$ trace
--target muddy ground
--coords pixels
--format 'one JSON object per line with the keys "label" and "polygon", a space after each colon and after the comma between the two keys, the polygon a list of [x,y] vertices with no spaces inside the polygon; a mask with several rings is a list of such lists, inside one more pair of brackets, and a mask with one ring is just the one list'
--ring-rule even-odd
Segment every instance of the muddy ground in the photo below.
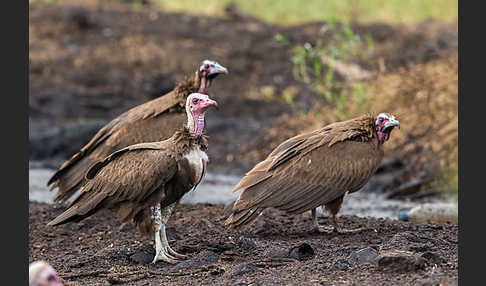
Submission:
{"label": "muddy ground", "polygon": [[[188,255],[188,259],[175,266],[164,262],[151,263],[154,253],[152,241],[139,238],[134,225],[130,224],[119,230],[120,223],[111,217],[109,211],[103,211],[79,223],[69,224],[56,227],[46,227],[46,223],[62,212],[62,208],[38,203],[29,203],[29,263],[38,259],[46,259],[57,269],[65,285],[284,285],[458,285],[458,225],[403,222],[387,219],[361,218],[354,216],[340,216],[341,227],[348,229],[364,228],[362,232],[342,234],[312,232],[310,214],[290,216],[278,211],[268,210],[251,226],[243,230],[229,230],[224,227],[224,205],[179,205],[168,223],[167,230],[171,246],[177,251]],[[323,226],[328,226],[332,221],[324,215],[318,222]]]}

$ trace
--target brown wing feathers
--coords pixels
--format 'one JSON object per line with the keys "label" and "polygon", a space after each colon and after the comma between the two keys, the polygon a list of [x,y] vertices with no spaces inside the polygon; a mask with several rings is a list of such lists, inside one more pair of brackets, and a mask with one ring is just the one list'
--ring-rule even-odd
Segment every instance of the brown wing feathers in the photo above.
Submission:
{"label": "brown wing feathers", "polygon": [[[142,142],[160,141],[171,136],[176,128],[180,127],[185,119],[184,106],[186,97],[191,93],[197,91],[197,75],[194,79],[186,80],[182,82],[171,92],[163,96],[135,107],[117,117],[105,126],[77,153],[64,163],[48,182],[51,190],[58,187],[58,191],[53,199],[56,201],[64,201],[70,198],[83,183],[86,171],[93,163],[118,150],[130,145]],[[167,126],[166,130],[159,128],[160,134],[154,131],[150,132],[151,126],[158,126],[154,123],[147,122],[149,127],[145,128],[141,128],[137,122],[150,120],[163,115],[167,117]],[[177,108],[179,115],[176,117],[169,115],[172,108]],[[172,124],[173,120],[176,124]]]}
{"label": "brown wing feathers", "polygon": [[233,207],[233,213],[226,222],[230,227],[237,227],[247,224],[257,217],[259,213],[269,206],[291,213],[300,213],[327,203],[341,196],[348,191],[355,191],[363,186],[374,172],[383,155],[383,151],[378,146],[377,142],[374,138],[374,118],[370,116],[363,116],[358,118],[332,124],[318,130],[291,138],[281,144],[263,161],[258,164],[244,176],[233,191],[243,190]]}
{"label": "brown wing feathers", "polygon": [[[164,152],[164,145],[159,142],[143,143],[128,147],[114,153],[91,167],[86,175],[88,179],[80,194],[71,204],[70,208],[47,225],[56,225],[66,223],[70,221],[78,221],[92,214],[102,207],[114,207],[119,218],[125,221],[133,217],[139,210],[145,206],[144,202],[150,205],[150,197],[177,172],[177,162],[168,152]],[[150,156],[152,160],[146,160],[145,156]],[[154,198],[153,201],[159,200],[162,198]],[[150,155],[143,152],[151,151]]]}

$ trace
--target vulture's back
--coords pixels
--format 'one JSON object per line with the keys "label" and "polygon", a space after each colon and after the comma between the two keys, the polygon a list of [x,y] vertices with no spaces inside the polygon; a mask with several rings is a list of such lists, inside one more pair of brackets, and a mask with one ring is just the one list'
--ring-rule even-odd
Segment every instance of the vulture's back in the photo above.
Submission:
{"label": "vulture's back", "polygon": [[105,208],[114,209],[119,219],[125,221],[132,218],[141,210],[163,200],[165,196],[164,188],[174,177],[178,170],[178,162],[180,156],[174,152],[173,143],[166,140],[161,142],[135,144],[122,149],[97,162],[90,167],[86,174],[87,181],[80,194],[71,204],[69,209],[48,224],[55,225],[73,221],[79,221],[91,215],[100,209]]}
{"label": "vulture's back", "polygon": [[83,183],[85,174],[88,168],[95,162],[104,158],[110,154],[125,147],[135,144],[145,142],[154,142],[164,140],[173,135],[175,131],[183,125],[186,119],[184,109],[179,96],[172,92],[168,94],[133,108],[127,111],[114,119],[101,129],[98,132],[81,150],[64,163],[48,182],[51,188],[59,187],[54,199],[56,201],[64,201],[70,198]]}
{"label": "vulture's back", "polygon": [[228,219],[227,224],[234,226],[245,224],[254,219],[259,212],[268,207],[273,207],[291,213],[301,213],[328,203],[348,192],[358,191],[372,176],[383,157],[383,150],[376,139],[372,128],[352,122],[339,122],[309,133],[298,135],[283,142],[263,161],[258,164],[242,178],[240,182],[235,186],[234,191],[243,190],[234,204],[232,216]]}

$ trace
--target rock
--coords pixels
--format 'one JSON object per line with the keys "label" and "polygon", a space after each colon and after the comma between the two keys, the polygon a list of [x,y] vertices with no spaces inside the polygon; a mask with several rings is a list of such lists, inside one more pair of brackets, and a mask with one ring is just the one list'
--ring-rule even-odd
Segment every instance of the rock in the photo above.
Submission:
{"label": "rock", "polygon": [[433,264],[439,264],[443,262],[443,260],[437,253],[429,251],[425,252],[420,256],[425,259],[430,263]]}
{"label": "rock", "polygon": [[347,270],[351,268],[351,266],[350,262],[346,259],[338,259],[332,264],[331,269],[338,270]]}
{"label": "rock", "polygon": [[433,239],[428,237],[420,236],[413,232],[409,231],[406,231],[395,234],[392,238],[381,245],[380,251],[391,250],[402,250],[406,251],[411,250],[424,252],[430,248],[429,244],[433,244]]}
{"label": "rock", "polygon": [[239,239],[237,244],[238,246],[241,250],[251,250],[257,247],[254,241],[250,239],[244,238],[240,238],[242,239]]}
{"label": "rock", "polygon": [[378,255],[378,252],[374,249],[370,247],[366,248],[352,252],[350,256],[347,259],[348,262],[353,263],[362,263],[369,262],[373,263],[375,262]]}
{"label": "rock", "polygon": [[152,262],[154,257],[154,253],[152,253],[145,251],[140,251],[130,256],[130,259],[139,264],[148,264]]}
{"label": "rock", "polygon": [[306,260],[311,258],[314,257],[315,253],[313,249],[309,244],[304,242],[299,245],[294,247],[290,249],[289,253],[289,257],[299,260]]}
{"label": "rock", "polygon": [[251,263],[243,263],[238,265],[233,268],[233,271],[229,272],[226,274],[228,277],[232,277],[241,276],[245,274],[251,273],[255,272],[257,268],[255,264]]}
{"label": "rock", "polygon": [[383,271],[392,272],[408,272],[426,268],[425,267],[426,260],[420,256],[408,251],[390,250],[392,251],[384,251],[379,254],[377,258],[377,262],[379,270]]}
{"label": "rock", "polygon": [[264,250],[264,257],[273,258],[284,258],[289,256],[289,252],[287,249],[277,246],[272,246]]}
{"label": "rock", "polygon": [[172,270],[175,271],[184,270],[193,268],[197,268],[205,266],[209,266],[214,264],[218,262],[219,256],[214,253],[206,250],[200,253],[195,257],[191,259],[183,261],[173,267]]}

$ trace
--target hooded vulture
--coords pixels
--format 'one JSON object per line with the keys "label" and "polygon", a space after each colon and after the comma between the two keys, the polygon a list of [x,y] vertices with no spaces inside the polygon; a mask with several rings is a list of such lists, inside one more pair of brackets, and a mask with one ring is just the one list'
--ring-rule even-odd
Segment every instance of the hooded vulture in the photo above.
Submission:
{"label": "hooded vulture", "polygon": [[68,209],[53,220],[48,225],[58,225],[73,221],[78,222],[104,208],[110,209],[115,212],[118,219],[124,222],[133,220],[141,234],[151,237],[155,235],[156,252],[153,262],[161,260],[171,263],[177,263],[176,259],[185,257],[170,248],[165,231],[165,225],[176,205],[185,194],[196,187],[203,178],[208,160],[206,152],[208,146],[206,138],[203,134],[205,123],[204,115],[208,108],[217,104],[205,94],[193,93],[187,97],[186,105],[187,121],[183,128],[176,131],[170,138],[163,141],[137,144],[131,145],[113,153],[92,165],[86,173],[86,182],[77,198],[73,201]]}
{"label": "hooded vulture", "polygon": [[47,184],[50,190],[58,188],[53,201],[62,202],[67,200],[83,185],[84,175],[91,164],[106,157],[110,154],[127,146],[139,143],[160,141],[169,138],[184,122],[186,118],[184,108],[187,96],[195,92],[207,94],[212,81],[215,77],[222,73],[228,73],[227,69],[214,61],[204,60],[196,72],[194,78],[179,83],[174,90],[164,95],[128,110],[114,119],[98,131],[90,141],[77,153],[64,163],[50,179]]}
{"label": "hooded vulture", "polygon": [[266,208],[272,207],[293,214],[299,214],[312,209],[312,217],[315,230],[319,230],[316,214],[316,208],[323,205],[333,217],[334,231],[339,232],[336,214],[340,209],[345,194],[355,192],[364,186],[373,175],[384,155],[382,144],[389,139],[392,129],[400,124],[393,115],[386,113],[381,113],[376,116],[367,115],[341,122],[334,123],[312,132],[299,135],[286,140],[270,153],[268,157],[249,171],[235,187],[233,192],[243,190],[233,205],[231,216],[226,221],[227,226],[236,228],[249,224]]}
{"label": "hooded vulture", "polygon": [[36,261],[29,264],[29,286],[63,286],[63,285],[55,269],[51,265],[44,261]]}

